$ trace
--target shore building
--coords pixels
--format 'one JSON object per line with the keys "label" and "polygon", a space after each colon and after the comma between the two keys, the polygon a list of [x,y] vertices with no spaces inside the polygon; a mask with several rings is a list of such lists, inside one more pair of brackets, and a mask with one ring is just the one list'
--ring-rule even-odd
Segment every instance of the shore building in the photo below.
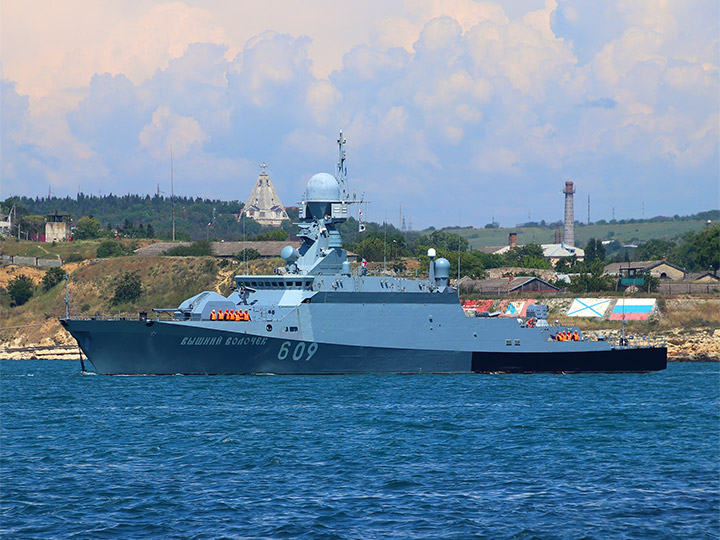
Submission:
{"label": "shore building", "polygon": [[258,177],[257,181],[244,207],[243,212],[246,216],[255,220],[263,225],[276,226],[280,226],[283,220],[289,220],[288,215],[268,175],[265,170],[267,166],[264,162],[261,166],[262,170]]}

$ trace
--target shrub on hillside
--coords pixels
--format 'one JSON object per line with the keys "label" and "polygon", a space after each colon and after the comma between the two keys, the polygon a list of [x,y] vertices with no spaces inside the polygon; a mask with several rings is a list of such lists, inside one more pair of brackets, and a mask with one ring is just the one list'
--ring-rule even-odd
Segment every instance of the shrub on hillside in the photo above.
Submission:
{"label": "shrub on hillside", "polygon": [[65,278],[66,272],[60,268],[56,267],[47,269],[45,274],[42,278],[42,283],[44,291],[48,291],[51,289]]}
{"label": "shrub on hillside", "polygon": [[200,240],[188,245],[176,246],[164,252],[164,255],[171,256],[211,256],[212,252],[211,243],[206,240]]}
{"label": "shrub on hillside", "polygon": [[34,290],[34,285],[31,279],[25,275],[20,275],[13,278],[9,283],[6,289],[7,293],[10,295],[11,301],[11,306],[19,306],[24,304],[32,297]]}
{"label": "shrub on hillside", "polygon": [[255,260],[261,258],[261,254],[256,250],[252,248],[247,248],[235,254],[234,258],[239,261],[246,261]]}
{"label": "shrub on hillside", "polygon": [[64,263],[77,262],[79,262],[85,260],[83,256],[78,253],[69,253],[64,260]]}
{"label": "shrub on hillside", "polygon": [[288,233],[282,229],[275,229],[259,235],[255,236],[255,241],[284,241],[288,239]]}
{"label": "shrub on hillside", "polygon": [[114,305],[125,303],[131,303],[138,299],[142,295],[143,289],[140,276],[134,272],[126,272],[119,280],[115,288],[114,295],[110,302]]}
{"label": "shrub on hillside", "polygon": [[131,255],[133,252],[131,248],[116,240],[105,240],[97,247],[97,258],[105,258],[122,256]]}

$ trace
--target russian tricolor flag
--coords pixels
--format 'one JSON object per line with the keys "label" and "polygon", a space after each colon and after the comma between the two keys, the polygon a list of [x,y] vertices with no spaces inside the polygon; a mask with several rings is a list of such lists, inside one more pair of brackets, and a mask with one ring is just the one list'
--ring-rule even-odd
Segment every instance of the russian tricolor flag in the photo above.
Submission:
{"label": "russian tricolor flag", "polygon": [[647,320],[655,307],[656,299],[621,299],[617,301],[609,318],[611,320]]}

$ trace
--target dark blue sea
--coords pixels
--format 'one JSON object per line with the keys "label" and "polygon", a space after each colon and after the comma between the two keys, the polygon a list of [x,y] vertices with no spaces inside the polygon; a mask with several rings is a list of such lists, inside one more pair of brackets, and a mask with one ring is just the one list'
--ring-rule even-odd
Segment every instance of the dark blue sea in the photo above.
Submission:
{"label": "dark blue sea", "polygon": [[720,371],[717,363],[671,364],[666,371],[651,374],[521,375],[217,376],[154,376],[112,377],[80,374],[79,363],[63,361],[0,361],[0,535],[5,538],[101,538],[124,539],[154,538],[461,539],[715,539],[720,537]]}

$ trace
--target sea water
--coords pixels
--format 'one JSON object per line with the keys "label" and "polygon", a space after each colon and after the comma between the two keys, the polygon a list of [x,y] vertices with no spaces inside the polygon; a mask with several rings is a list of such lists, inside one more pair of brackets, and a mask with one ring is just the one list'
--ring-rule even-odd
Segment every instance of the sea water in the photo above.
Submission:
{"label": "sea water", "polygon": [[720,536],[719,364],[671,364],[666,371],[648,374],[502,375],[228,376],[150,376],[112,377],[80,374],[79,363],[63,361],[0,361],[0,536],[8,538],[335,538],[708,539]]}

